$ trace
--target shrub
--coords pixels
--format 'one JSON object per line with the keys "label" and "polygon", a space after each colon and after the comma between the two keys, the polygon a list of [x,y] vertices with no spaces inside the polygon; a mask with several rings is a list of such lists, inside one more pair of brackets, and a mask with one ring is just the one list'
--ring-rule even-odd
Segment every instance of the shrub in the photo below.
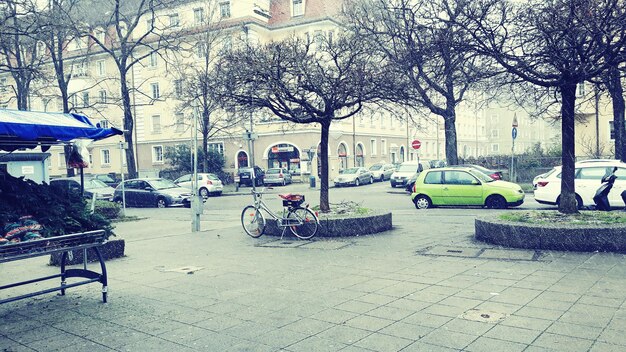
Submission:
{"label": "shrub", "polygon": [[6,224],[14,222],[21,216],[32,215],[44,228],[41,232],[44,237],[48,237],[101,229],[105,231],[107,235],[113,235],[111,221],[100,213],[91,214],[86,202],[77,192],[70,192],[44,184],[38,184],[32,181],[6,175],[0,177],[0,229],[3,229]]}
{"label": "shrub", "polygon": [[120,215],[121,209],[120,205],[116,203],[107,201],[96,201],[95,203],[94,212],[103,216],[104,218],[114,220],[112,219],[117,219]]}

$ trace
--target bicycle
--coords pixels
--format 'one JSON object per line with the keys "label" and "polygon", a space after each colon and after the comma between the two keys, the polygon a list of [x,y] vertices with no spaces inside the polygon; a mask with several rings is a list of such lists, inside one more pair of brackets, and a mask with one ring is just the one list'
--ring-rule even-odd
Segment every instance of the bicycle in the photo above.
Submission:
{"label": "bicycle", "polygon": [[271,211],[265,203],[262,198],[265,188],[260,191],[251,190],[254,200],[254,204],[246,206],[243,210],[241,216],[241,221],[245,232],[253,238],[257,238],[264,234],[267,225],[264,214],[261,210],[265,210],[271,217],[275,219],[278,227],[283,229],[281,235],[281,240],[284,235],[288,227],[296,237],[302,239],[309,239],[313,237],[317,234],[319,227],[319,220],[316,214],[308,208],[308,204],[303,207],[302,205],[305,199],[304,195],[292,194],[279,194],[279,197],[283,199],[283,214],[281,216]]}

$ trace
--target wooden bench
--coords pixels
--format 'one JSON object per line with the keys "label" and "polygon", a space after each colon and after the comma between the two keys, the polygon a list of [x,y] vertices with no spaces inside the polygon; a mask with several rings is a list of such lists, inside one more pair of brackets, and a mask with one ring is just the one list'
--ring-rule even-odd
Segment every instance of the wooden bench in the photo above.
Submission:
{"label": "wooden bench", "polygon": [[[98,247],[106,241],[107,236],[103,230],[85,232],[46,238],[5,245],[0,246],[0,263],[19,260],[61,252],[62,256],[59,274],[42,277],[0,286],[0,291],[19,286],[57,278],[62,278],[59,286],[0,300],[0,304],[6,303],[57,291],[64,295],[66,289],[99,281],[102,285],[102,302],[107,303],[107,276],[105,263]],[[99,259],[101,274],[87,269],[86,261],[82,269],[66,269],[66,262],[69,251],[92,248]],[[68,278],[81,278],[86,279],[77,282],[67,283]]]}

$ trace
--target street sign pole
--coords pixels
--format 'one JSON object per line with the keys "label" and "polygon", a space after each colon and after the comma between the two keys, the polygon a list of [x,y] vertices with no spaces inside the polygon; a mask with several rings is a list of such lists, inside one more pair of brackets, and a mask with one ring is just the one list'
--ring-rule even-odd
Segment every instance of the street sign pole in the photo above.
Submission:
{"label": "street sign pole", "polygon": [[203,206],[203,202],[199,195],[198,188],[198,175],[197,171],[198,159],[198,129],[197,127],[199,110],[196,108],[193,115],[193,138],[192,143],[193,163],[192,184],[191,207],[192,213],[192,232],[196,232],[200,231],[200,219],[201,207]]}
{"label": "street sign pole", "polygon": [[515,140],[517,136],[517,131],[518,123],[517,118],[515,113],[514,115],[512,125],[512,142],[511,155],[510,176],[510,181],[514,183],[516,179],[514,162]]}
{"label": "street sign pole", "polygon": [[121,179],[121,183],[122,187],[121,186],[122,196],[122,215],[125,216],[126,214],[125,188],[124,167],[123,168],[124,162],[124,155],[123,151],[128,147],[126,147],[128,143],[124,142],[119,142],[120,156]]}

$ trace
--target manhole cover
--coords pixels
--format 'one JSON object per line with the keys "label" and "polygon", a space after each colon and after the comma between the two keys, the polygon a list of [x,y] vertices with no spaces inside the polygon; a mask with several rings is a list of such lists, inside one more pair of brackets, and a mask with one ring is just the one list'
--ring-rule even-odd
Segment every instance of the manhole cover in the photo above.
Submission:
{"label": "manhole cover", "polygon": [[509,260],[533,260],[535,256],[535,250],[517,250],[505,249],[507,250],[499,249],[486,249],[480,256],[480,258],[498,259]]}
{"label": "manhole cover", "polygon": [[184,267],[172,269],[164,270],[166,272],[174,272],[181,273],[192,274],[195,272],[203,269],[203,267],[191,266],[186,266]]}
{"label": "manhole cover", "polygon": [[473,321],[492,323],[496,323],[502,320],[506,317],[506,314],[490,311],[481,310],[475,309],[467,311],[460,316],[463,319]]}
{"label": "manhole cover", "polygon": [[480,248],[460,247],[452,247],[436,246],[426,252],[425,254],[430,255],[446,256],[463,257],[475,257],[484,249]]}

